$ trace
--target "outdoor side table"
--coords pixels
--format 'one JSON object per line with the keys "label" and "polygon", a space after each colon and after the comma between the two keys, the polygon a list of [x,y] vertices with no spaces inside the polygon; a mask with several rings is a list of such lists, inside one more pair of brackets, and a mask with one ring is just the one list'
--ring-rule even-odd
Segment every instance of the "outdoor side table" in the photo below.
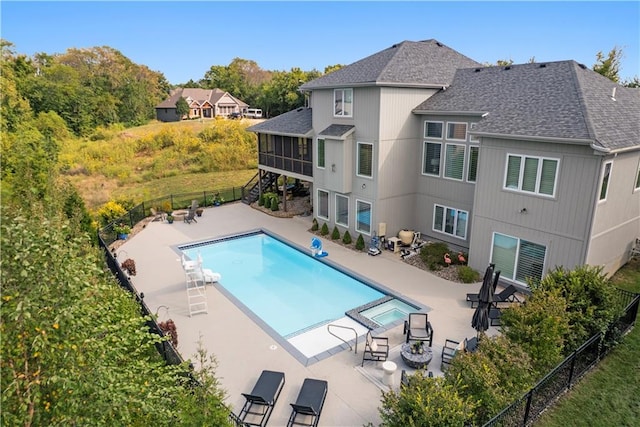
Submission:
{"label": "outdoor side table", "polygon": [[415,353],[411,352],[412,343],[403,343],[401,347],[401,355],[402,359],[406,365],[412,368],[417,369],[426,368],[432,359],[433,357],[433,352],[432,348],[427,346],[423,346],[423,354]]}
{"label": "outdoor side table", "polygon": [[384,372],[382,382],[386,385],[392,387],[394,384],[394,375],[398,366],[394,362],[390,361],[386,361],[382,363],[382,368]]}

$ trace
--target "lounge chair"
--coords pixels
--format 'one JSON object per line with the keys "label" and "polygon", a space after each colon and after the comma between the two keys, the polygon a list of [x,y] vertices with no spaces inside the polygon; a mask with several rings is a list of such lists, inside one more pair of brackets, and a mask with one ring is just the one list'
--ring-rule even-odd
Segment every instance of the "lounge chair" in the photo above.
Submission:
{"label": "lounge chair", "polygon": [[291,404],[292,410],[287,426],[288,427],[296,425],[316,427],[318,424],[328,390],[328,381],[306,378],[304,381],[295,403]]}
{"label": "lounge chair", "polygon": [[[475,294],[468,293],[466,296],[466,301],[471,302],[471,308],[475,308],[474,304],[478,304],[479,302],[479,293],[473,293]],[[495,292],[499,279],[500,275],[500,271],[499,271],[494,274],[493,281],[493,290],[492,294],[494,294],[494,299],[496,296],[495,297]]]}
{"label": "lounge chair", "polygon": [[251,426],[258,426],[262,427],[266,425],[276,403],[285,382],[285,378],[284,373],[266,370],[263,370],[252,391],[250,394],[242,393],[246,401],[239,415],[240,420],[246,425]]}
{"label": "lounge chair", "polygon": [[184,222],[190,224],[192,221],[197,223],[197,221],[195,218],[196,213],[195,215],[196,208],[190,208],[187,215],[184,218]]}
{"label": "lounge chair", "polygon": [[154,222],[159,220],[160,221],[164,221],[166,218],[166,213],[157,211],[155,208],[150,208],[150,211],[151,215],[155,218],[151,221]]}
{"label": "lounge chair", "polygon": [[404,334],[406,334],[406,340],[407,344],[411,340],[428,341],[429,348],[432,346],[433,334],[433,329],[428,319],[427,313],[409,313],[409,320],[404,322]]}
{"label": "lounge chair", "polygon": [[365,344],[365,348],[363,353],[363,357],[361,366],[363,366],[365,360],[380,361],[386,361],[388,357],[389,350],[388,337],[376,337],[372,336],[371,331],[368,331],[366,337]]}

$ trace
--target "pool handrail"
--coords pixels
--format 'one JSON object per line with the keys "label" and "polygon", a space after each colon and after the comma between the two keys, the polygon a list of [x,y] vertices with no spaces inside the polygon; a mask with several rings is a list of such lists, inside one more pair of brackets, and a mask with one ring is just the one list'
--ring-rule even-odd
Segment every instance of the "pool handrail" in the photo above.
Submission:
{"label": "pool handrail", "polygon": [[354,328],[341,325],[333,324],[329,324],[328,323],[327,328],[328,333],[335,337],[339,339],[348,345],[349,345],[350,350],[354,350],[353,349],[350,343],[345,340],[331,331],[330,327],[335,327],[344,329],[348,329],[353,331],[355,336],[355,350],[354,354],[357,354],[357,332]]}

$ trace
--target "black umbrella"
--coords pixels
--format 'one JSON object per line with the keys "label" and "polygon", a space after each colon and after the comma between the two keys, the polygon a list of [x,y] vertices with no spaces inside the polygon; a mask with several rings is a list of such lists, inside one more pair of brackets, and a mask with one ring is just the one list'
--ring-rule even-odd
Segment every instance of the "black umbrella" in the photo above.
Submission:
{"label": "black umbrella", "polygon": [[471,324],[473,328],[478,331],[478,336],[489,328],[489,310],[493,300],[494,286],[494,271],[495,265],[490,263],[486,270],[480,291],[478,297],[478,305],[473,315]]}

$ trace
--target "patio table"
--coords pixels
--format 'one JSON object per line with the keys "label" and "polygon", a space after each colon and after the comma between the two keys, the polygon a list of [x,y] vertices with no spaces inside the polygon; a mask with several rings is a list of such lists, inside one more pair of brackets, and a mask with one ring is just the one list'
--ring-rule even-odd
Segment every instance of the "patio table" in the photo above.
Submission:
{"label": "patio table", "polygon": [[401,347],[401,355],[402,359],[406,365],[412,368],[417,369],[426,368],[432,359],[433,357],[433,352],[432,348],[427,346],[423,346],[423,353],[411,353],[412,343],[403,343]]}

